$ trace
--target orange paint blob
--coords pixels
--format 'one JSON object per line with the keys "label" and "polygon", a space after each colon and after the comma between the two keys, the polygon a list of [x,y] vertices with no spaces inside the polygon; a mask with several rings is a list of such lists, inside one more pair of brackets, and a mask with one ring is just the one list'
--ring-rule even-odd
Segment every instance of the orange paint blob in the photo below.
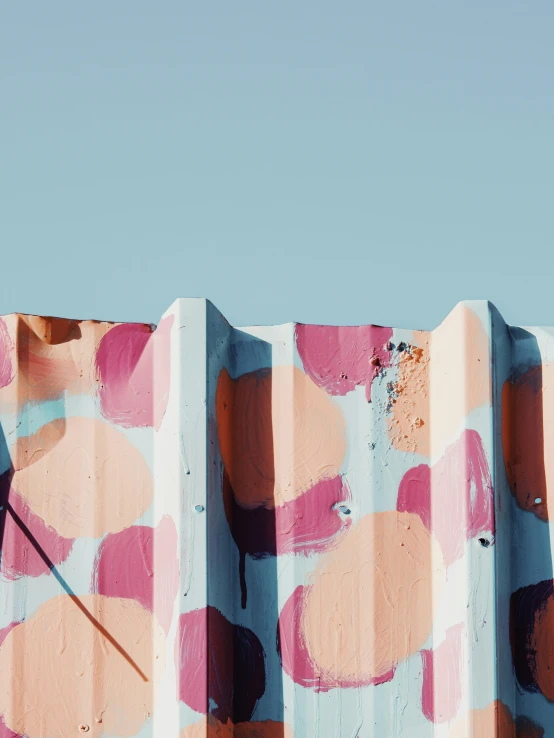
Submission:
{"label": "orange paint blob", "polygon": [[490,361],[489,337],[478,316],[467,305],[459,304],[433,333],[414,332],[414,345],[409,352],[403,352],[398,362],[398,376],[394,389],[392,416],[389,422],[389,435],[393,446],[401,451],[418,453],[427,456],[436,455],[460,433],[468,414],[491,400]]}
{"label": "orange paint blob", "polygon": [[80,725],[88,726],[87,734],[94,738],[106,734],[125,738],[136,734],[153,709],[153,664],[157,674],[163,670],[165,636],[155,617],[133,600],[89,595],[76,598],[63,594],[46,602],[30,617],[9,632],[0,649],[0,673],[10,676],[0,681],[0,712],[8,728],[29,738],[43,738],[47,736],[76,736]]}
{"label": "orange paint blob", "polygon": [[286,366],[249,373],[233,380],[225,369],[219,375],[216,396],[217,423],[220,451],[237,503],[245,508],[265,507],[270,509],[295,499],[322,480],[335,478],[340,471],[346,448],[344,417],[338,405],[297,367]]}
{"label": "orange paint blob", "polygon": [[410,350],[402,353],[398,361],[398,376],[394,388],[393,413],[389,421],[389,434],[392,445],[398,450],[429,455],[429,370],[430,334],[423,332],[414,332],[414,344]]}
{"label": "orange paint blob", "polygon": [[234,725],[230,720],[225,725],[212,716],[207,716],[200,721],[183,729],[180,734],[180,738],[293,738],[293,733],[290,727],[283,723],[269,720],[265,721],[245,722]]}
{"label": "orange paint blob", "polygon": [[440,596],[445,579],[445,571],[440,548],[418,515],[388,511],[365,516],[351,527],[334,550],[324,555],[312,576],[304,605],[301,621],[302,636],[314,668],[339,683],[365,683],[386,675],[399,663],[420,649],[431,633],[434,607]]}
{"label": "orange paint blob", "polygon": [[45,425],[33,436],[18,441],[12,453],[15,472],[12,483],[16,490],[33,512],[65,538],[76,538],[82,536],[99,537],[107,533],[114,533],[128,527],[144,513],[151,504],[153,492],[153,480],[147,464],[138,449],[131,444],[122,433],[103,421],[81,417],[70,417],[62,421],[54,421]]}

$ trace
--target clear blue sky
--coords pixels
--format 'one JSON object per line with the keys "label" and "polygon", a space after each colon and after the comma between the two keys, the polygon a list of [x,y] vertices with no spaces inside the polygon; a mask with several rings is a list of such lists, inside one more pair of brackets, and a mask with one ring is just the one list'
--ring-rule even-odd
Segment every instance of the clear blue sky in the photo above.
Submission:
{"label": "clear blue sky", "polygon": [[554,3],[550,0],[492,0],[394,2],[306,0],[200,2],[127,0],[86,2],[4,2],[0,18],[0,311],[154,322],[177,296],[207,296],[234,325],[298,321],[345,324],[372,323],[432,329],[460,299],[489,298],[512,324],[554,324]]}

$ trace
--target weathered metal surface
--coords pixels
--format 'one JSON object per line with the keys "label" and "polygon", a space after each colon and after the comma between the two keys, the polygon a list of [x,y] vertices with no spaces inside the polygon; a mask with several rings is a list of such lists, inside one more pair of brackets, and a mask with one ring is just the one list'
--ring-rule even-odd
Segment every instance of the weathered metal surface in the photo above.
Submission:
{"label": "weathered metal surface", "polygon": [[554,342],[550,330],[508,328],[489,303],[462,303],[431,333],[368,326],[336,328],[295,324],[234,329],[207,300],[178,300],[156,327],[9,315],[0,321],[1,592],[0,596],[0,737],[123,736],[359,737],[456,738],[554,736],[554,594],[547,490],[554,476],[550,451],[554,433]]}

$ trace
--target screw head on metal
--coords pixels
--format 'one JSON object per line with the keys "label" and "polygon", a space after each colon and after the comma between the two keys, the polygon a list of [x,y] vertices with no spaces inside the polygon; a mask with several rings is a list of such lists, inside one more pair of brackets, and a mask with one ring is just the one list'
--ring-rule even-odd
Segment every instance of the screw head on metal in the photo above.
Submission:
{"label": "screw head on metal", "polygon": [[80,724],[78,728],[80,733],[85,733],[89,732],[90,728],[89,725],[85,724]]}

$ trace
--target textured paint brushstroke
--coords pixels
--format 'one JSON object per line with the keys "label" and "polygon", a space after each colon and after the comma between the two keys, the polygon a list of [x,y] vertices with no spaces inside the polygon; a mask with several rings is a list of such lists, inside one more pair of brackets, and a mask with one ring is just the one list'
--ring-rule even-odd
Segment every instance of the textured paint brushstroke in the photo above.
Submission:
{"label": "textured paint brushstroke", "polygon": [[11,351],[11,361],[16,363],[17,381],[13,381],[0,391],[0,402],[14,410],[28,403],[35,403],[59,398],[65,393],[72,394],[91,393],[95,384],[94,356],[98,343],[113,324],[95,321],[79,321],[66,319],[14,314],[5,317],[3,322],[8,331],[10,344],[15,348]]}
{"label": "textured paint brushstroke", "polygon": [[[155,529],[147,526],[132,526],[118,533],[108,535],[101,543],[96,559],[93,576],[92,590],[102,595],[135,599],[149,611],[154,613],[167,634],[171,623],[175,598],[177,594],[179,582],[179,564],[177,556],[177,532],[173,520],[165,515]],[[156,587],[154,587],[154,572],[156,577]]]}
{"label": "textured paint brushstroke", "polygon": [[[148,509],[152,501],[153,483],[150,471],[140,452],[118,431],[103,421],[76,416],[46,424],[31,438],[19,439],[12,451],[15,471],[12,483],[14,488],[35,515],[65,538],[76,538],[82,536],[98,537],[127,528]],[[26,465],[21,466],[21,460],[26,458]]]}
{"label": "textured paint brushstroke", "polygon": [[[52,568],[47,565],[36,549],[36,543],[47,556],[52,565],[57,565],[66,560],[70,553],[73,545],[73,540],[58,535],[56,531],[45,524],[43,520],[34,514],[17,493],[11,490],[7,499],[11,507],[11,511],[4,510],[1,514],[5,516],[0,562],[0,572],[6,579],[13,580],[26,576],[35,577],[45,574],[50,574]],[[0,479],[0,488],[10,483],[10,473],[6,472]],[[19,524],[20,520],[32,534],[35,541],[31,541]]]}
{"label": "textured paint brushstroke", "polygon": [[[440,549],[418,516],[388,511],[365,516],[349,529],[337,547],[322,556],[304,593],[300,617],[293,618],[300,626],[300,635],[289,637],[289,644],[301,641],[318,678],[331,685],[342,686],[366,685],[385,678],[402,661],[420,649],[432,631],[433,601],[441,591],[445,576]],[[280,622],[281,640],[287,624]],[[367,627],[357,620],[363,617]],[[293,664],[286,668],[296,669]]]}
{"label": "textured paint brushstroke", "polygon": [[550,450],[554,443],[554,424],[551,419],[554,408],[554,363],[545,363],[541,365],[532,367],[512,380],[505,381],[502,393],[502,442],[505,467],[509,485],[519,507],[531,512],[544,521],[548,521],[548,487],[554,480],[554,461]]}
{"label": "textured paint brushstroke", "polygon": [[264,652],[258,637],[248,628],[232,624],[215,607],[210,607],[181,614],[175,652],[177,672],[179,676],[178,698],[198,712],[212,714],[224,724],[230,719],[235,723],[248,721],[251,717],[257,702],[264,695],[266,681]]}
{"label": "textured paint brushstroke", "polygon": [[232,535],[240,553],[241,606],[246,608],[247,594],[245,571],[245,556],[249,555],[256,559],[291,553],[300,554],[320,553],[337,542],[351,523],[350,518],[341,516],[337,507],[342,502],[350,503],[351,497],[350,490],[340,476],[330,480],[321,481],[301,496],[274,509],[262,507],[254,509],[243,509],[235,500],[228,476],[224,472],[223,479],[223,495],[225,511]]}
{"label": "textured paint brushstroke", "polygon": [[508,707],[498,700],[490,704],[486,708],[474,710],[455,721],[449,734],[449,738],[500,738],[544,738],[544,729],[533,721],[523,716],[514,720]]}
{"label": "textured paint brushstroke", "polygon": [[165,638],[162,630],[151,614],[133,600],[87,595],[79,597],[80,604],[111,637],[109,641],[99,627],[84,614],[70,595],[62,595],[46,601],[33,615],[10,631],[0,649],[0,674],[10,674],[11,678],[0,680],[0,712],[8,728],[29,738],[43,738],[47,736],[74,736],[80,724],[88,726],[87,734],[99,738],[104,734],[125,737],[135,735],[151,712],[153,704],[153,665],[156,661],[163,667]]}
{"label": "textured paint brushstroke", "polygon": [[462,635],[465,625],[462,623],[451,627],[447,630],[445,640],[433,650],[421,650],[423,672],[422,693],[422,710],[427,719],[435,723],[442,723],[452,720],[456,715],[462,699]]}
{"label": "textured paint brushstroke", "polygon": [[413,468],[404,475],[399,486],[397,501],[397,511],[418,514],[426,526],[432,531],[442,548],[445,564],[449,566],[463,555],[464,543],[480,534],[486,534],[488,543],[494,532],[494,497],[489,466],[479,434],[473,430],[466,430],[456,442],[447,447],[443,456],[433,467],[423,464]]}
{"label": "textured paint brushstroke", "polygon": [[230,720],[223,724],[211,715],[196,723],[183,729],[180,734],[180,738],[294,738],[294,734],[288,725],[280,722],[270,720],[238,723],[234,725]]}
{"label": "textured paint brushstroke", "polygon": [[312,488],[299,497],[279,507],[272,509],[262,507],[254,509],[243,509],[235,500],[228,476],[224,473],[223,482],[223,493],[225,510],[233,537],[240,551],[255,558],[292,553],[300,554],[321,553],[352,523],[348,517],[342,519],[336,504],[351,501],[351,492],[341,476],[319,482]]}
{"label": "textured paint brushstroke", "polygon": [[0,317],[0,388],[7,386],[13,380],[14,374],[12,359],[13,343],[9,335],[7,326],[4,320]]}
{"label": "textured paint brushstroke", "polygon": [[165,413],[169,395],[170,373],[170,336],[174,318],[172,315],[163,319],[154,331],[150,326],[139,324],[124,324],[113,327],[103,338],[96,355],[96,364],[99,380],[99,395],[101,411],[105,418],[124,427],[150,427],[159,428]]}
{"label": "textured paint brushstroke", "polygon": [[365,386],[366,400],[371,401],[371,388],[374,378],[385,368],[390,366],[391,354],[389,343],[392,336],[392,329],[373,325],[354,327],[343,327],[297,324],[295,332],[297,348],[306,374],[319,386],[331,395],[343,396],[360,385]]}
{"label": "textured paint brushstroke", "polygon": [[[459,304],[433,333],[414,332],[413,346],[408,347],[399,360],[397,381],[391,387],[392,414],[389,423],[389,434],[392,445],[399,450],[430,456],[432,447],[435,453],[454,438],[460,431],[468,414],[473,410],[491,402],[490,359],[489,337],[478,316],[467,306]],[[429,395],[432,388],[432,403]],[[431,423],[431,405],[433,410]]]}
{"label": "textured paint brushstroke", "polygon": [[270,509],[295,499],[321,481],[338,476],[346,450],[345,422],[340,408],[300,370],[291,365],[244,374],[234,381],[224,368],[219,376],[216,397],[216,414],[220,452],[238,504],[245,508],[265,507]]}

